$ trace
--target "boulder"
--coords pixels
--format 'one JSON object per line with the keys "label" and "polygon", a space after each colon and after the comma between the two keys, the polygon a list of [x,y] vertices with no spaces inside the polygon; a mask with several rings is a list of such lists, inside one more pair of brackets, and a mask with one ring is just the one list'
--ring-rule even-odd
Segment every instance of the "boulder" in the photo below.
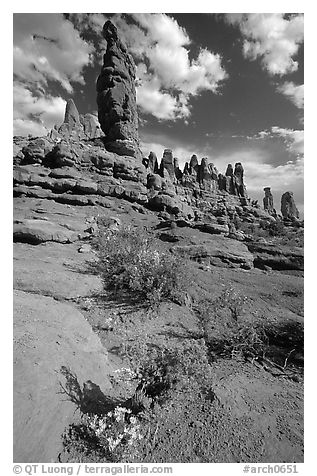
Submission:
{"label": "boulder", "polygon": [[194,212],[192,208],[187,204],[178,200],[175,196],[174,198],[162,193],[149,198],[148,205],[149,208],[156,211],[166,211],[173,214],[180,214],[190,218],[194,218]]}
{"label": "boulder", "polygon": [[78,234],[63,227],[55,223],[49,221],[37,219],[23,219],[21,220],[15,220],[13,227],[13,238],[14,242],[22,242],[37,245],[44,242],[50,241],[62,243],[70,243],[78,239]]}
{"label": "boulder", "polygon": [[162,178],[160,175],[152,173],[149,173],[147,177],[147,188],[149,189],[153,189],[157,191],[161,191],[162,189]]}
{"label": "boulder", "polygon": [[22,161],[24,163],[30,163],[28,164],[37,163],[41,164],[43,160],[48,152],[53,148],[53,144],[45,138],[40,137],[33,139],[29,140],[27,144],[22,148],[22,152],[24,157]]}
{"label": "boulder", "polygon": [[203,232],[213,234],[228,234],[229,232],[229,228],[227,224],[213,223],[209,221],[208,222],[198,223],[200,222],[196,223],[195,224],[194,228],[196,228]]}
{"label": "boulder", "polygon": [[96,194],[98,190],[98,186],[97,183],[94,182],[89,180],[80,180],[76,182],[75,189],[75,193],[84,194],[82,195],[89,194]]}
{"label": "boulder", "polygon": [[68,166],[73,167],[76,161],[76,156],[73,149],[69,143],[65,141],[62,141],[56,145],[52,150],[52,151],[47,154],[46,159],[46,165],[53,168]]}

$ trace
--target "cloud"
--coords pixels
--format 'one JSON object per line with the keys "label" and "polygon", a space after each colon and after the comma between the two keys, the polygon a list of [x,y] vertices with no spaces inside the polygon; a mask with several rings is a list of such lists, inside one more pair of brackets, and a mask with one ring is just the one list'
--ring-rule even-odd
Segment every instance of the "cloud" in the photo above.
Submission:
{"label": "cloud", "polygon": [[203,91],[210,91],[215,94],[219,92],[220,84],[228,77],[222,65],[221,55],[213,53],[206,49],[201,49],[196,58],[189,59],[189,51],[190,39],[185,29],[180,26],[175,19],[165,14],[132,14],[133,23],[129,22],[121,15],[115,15],[112,19],[122,34],[136,62],[138,79],[137,84],[137,102],[142,112],[146,114],[150,114],[160,120],[168,120],[185,119],[190,116],[190,97],[199,95]]}
{"label": "cloud", "polygon": [[28,119],[14,119],[13,124],[13,132],[15,136],[26,136],[30,135],[33,137],[39,137],[47,135],[47,130],[42,124],[32,120]]}
{"label": "cloud", "polygon": [[170,94],[160,90],[157,78],[153,78],[144,82],[138,87],[136,92],[137,96],[137,104],[145,111],[152,114],[157,118],[163,120],[173,120],[177,118],[186,118],[191,114],[187,103],[189,102],[185,96],[176,97]]}
{"label": "cloud", "polygon": [[252,136],[248,136],[247,139],[251,140],[266,139],[277,137],[283,139],[287,149],[289,153],[299,157],[304,154],[304,130],[298,130],[283,128],[276,126],[272,126],[270,129],[258,132],[258,133]]}
{"label": "cloud", "polygon": [[41,92],[36,95],[21,83],[15,83],[13,92],[14,108],[14,115],[13,119],[14,131],[14,135],[26,135],[31,134],[35,136],[39,136],[46,135],[51,128],[56,124],[62,124],[65,111],[66,101],[60,97],[45,95]]}
{"label": "cloud", "polygon": [[20,81],[31,83],[36,87],[47,86],[49,80],[57,81],[69,94],[73,91],[72,82],[84,84],[83,67],[92,63],[92,45],[82,39],[72,23],[64,18],[62,14],[51,13],[47,14],[43,13],[21,14],[15,13],[14,18],[14,45],[13,49],[14,61],[14,75]]}
{"label": "cloud", "polygon": [[175,19],[165,14],[133,14],[134,19],[138,22],[141,27],[151,32],[151,40],[160,44],[165,45],[174,46],[174,47],[186,45],[190,44],[190,40],[186,31],[183,27],[179,26]]}
{"label": "cloud", "polygon": [[296,107],[300,109],[304,109],[304,85],[296,85],[292,82],[285,82],[277,88],[277,91],[281,93],[291,100]]}
{"label": "cloud", "polygon": [[304,154],[304,130],[296,130],[281,128],[277,126],[273,126],[271,129],[272,134],[280,137],[284,139],[288,150],[293,154],[300,155]]}
{"label": "cloud", "polygon": [[230,24],[239,26],[244,39],[243,44],[243,53],[245,57],[254,60],[260,57],[263,68],[271,75],[283,75],[294,72],[298,69],[298,62],[293,59],[298,52],[299,47],[304,38],[304,16],[301,14],[295,14],[287,17],[281,13],[254,13],[250,14],[225,14],[226,21]]}

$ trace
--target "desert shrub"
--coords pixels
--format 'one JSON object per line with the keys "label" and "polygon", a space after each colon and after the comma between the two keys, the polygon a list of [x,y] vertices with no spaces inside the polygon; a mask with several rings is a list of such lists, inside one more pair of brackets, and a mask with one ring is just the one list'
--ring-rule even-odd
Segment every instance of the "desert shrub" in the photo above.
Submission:
{"label": "desert shrub", "polygon": [[69,455],[67,459],[68,462],[128,462],[137,456],[137,442],[142,438],[140,422],[136,416],[132,415],[131,410],[117,405],[115,409],[103,415],[88,414],[82,415],[80,424],[72,424],[64,433],[62,437],[65,455]]}
{"label": "desert shrub", "polygon": [[264,326],[249,312],[245,312],[248,305],[248,299],[236,293],[231,289],[226,289],[218,298],[211,300],[205,300],[199,303],[196,309],[204,330],[205,338],[207,344],[212,354],[216,355],[245,357],[247,356],[256,357],[264,354],[268,344],[268,340]]}
{"label": "desert shrub", "polygon": [[141,227],[121,226],[115,229],[109,228],[105,225],[100,227],[99,235],[95,243],[99,259],[99,269],[106,289],[116,291],[124,291],[130,293],[136,300],[147,302],[153,308],[165,300],[176,300],[184,288],[184,268],[179,258],[171,253],[159,249],[153,235]]}
{"label": "desert shrub", "polygon": [[189,339],[176,348],[163,347],[159,347],[148,344],[139,345],[133,342],[123,348],[120,356],[128,358],[133,369],[146,395],[156,402],[161,404],[170,398],[179,391],[182,392],[186,389],[190,388],[209,389],[211,380],[211,372],[208,360],[207,350],[203,338],[198,339]]}
{"label": "desert shrub", "polygon": [[282,220],[278,219],[274,222],[270,222],[263,220],[260,223],[260,228],[264,230],[268,233],[268,235],[273,237],[280,236],[284,236],[286,233],[286,228]]}

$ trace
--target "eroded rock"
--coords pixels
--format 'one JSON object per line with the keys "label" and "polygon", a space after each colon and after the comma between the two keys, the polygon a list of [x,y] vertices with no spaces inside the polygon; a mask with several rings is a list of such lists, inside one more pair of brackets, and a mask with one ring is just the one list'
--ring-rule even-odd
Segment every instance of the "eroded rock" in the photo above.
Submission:
{"label": "eroded rock", "polygon": [[136,105],[135,78],[135,64],[126,47],[120,39],[116,28],[111,21],[107,21],[104,25],[103,30],[103,35],[107,43],[107,49],[103,59],[103,64],[102,69],[97,81],[97,94],[98,118],[102,129],[105,135],[105,145],[107,149],[121,155],[126,155],[141,158],[141,154],[139,148],[138,125],[138,117]]}
{"label": "eroded rock", "polygon": [[282,195],[281,200],[281,212],[284,219],[292,220],[295,219],[299,219],[299,212],[296,206],[295,201],[293,196],[293,192],[289,191],[287,191]]}

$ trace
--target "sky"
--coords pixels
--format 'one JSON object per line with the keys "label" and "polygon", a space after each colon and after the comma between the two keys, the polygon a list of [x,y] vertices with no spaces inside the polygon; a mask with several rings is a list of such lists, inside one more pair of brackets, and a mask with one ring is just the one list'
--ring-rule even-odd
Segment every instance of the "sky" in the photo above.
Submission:
{"label": "sky", "polygon": [[199,158],[208,157],[223,174],[228,163],[242,162],[245,170],[245,181],[249,195],[262,203],[264,187],[270,186],[274,197],[275,208],[279,211],[281,194],[292,190],[299,210],[303,213],[304,191],[303,155],[304,151],[304,84],[304,15],[299,13],[206,14],[194,13],[120,14],[94,13],[90,14],[32,13],[15,13],[13,26],[14,112],[14,135],[44,135],[56,124],[62,123],[67,99],[73,98],[80,113],[97,112],[95,83],[101,68],[106,43],[101,34],[103,24],[109,17],[115,23],[136,63],[137,71],[136,90],[140,123],[139,130],[142,151],[146,157],[152,149],[160,160],[165,148],[171,148],[182,166],[195,153]]}

